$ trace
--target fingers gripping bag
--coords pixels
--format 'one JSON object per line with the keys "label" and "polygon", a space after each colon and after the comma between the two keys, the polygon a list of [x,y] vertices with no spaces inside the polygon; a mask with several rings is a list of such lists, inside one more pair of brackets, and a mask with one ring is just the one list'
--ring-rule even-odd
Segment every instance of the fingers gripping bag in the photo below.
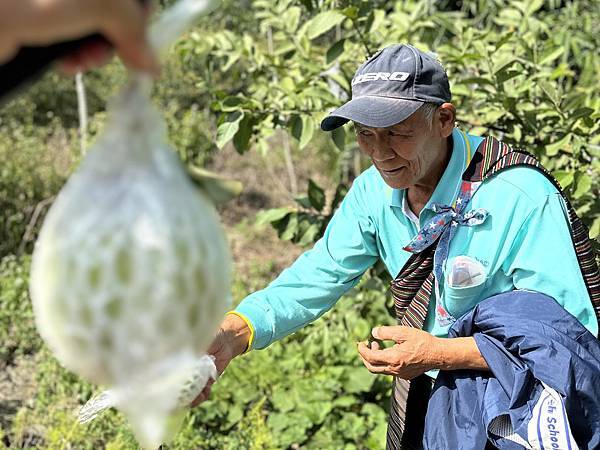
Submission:
{"label": "fingers gripping bag", "polygon": [[[230,258],[225,237],[213,204],[193,187],[175,153],[168,148],[165,121],[150,102],[151,77],[133,72],[128,82],[110,105],[106,128],[77,170],[61,191],[46,218],[33,254],[30,289],[38,330],[59,361],[66,367],[91,382],[107,386],[111,395],[96,401],[89,415],[106,406],[117,406],[126,416],[143,448],[154,449],[172,437],[179,427],[185,408],[209,380],[217,375],[213,360],[205,354],[230,303]],[[157,51],[163,51],[193,23],[194,19],[212,9],[215,2],[208,0],[181,0],[161,16],[150,32],[150,38]]]}

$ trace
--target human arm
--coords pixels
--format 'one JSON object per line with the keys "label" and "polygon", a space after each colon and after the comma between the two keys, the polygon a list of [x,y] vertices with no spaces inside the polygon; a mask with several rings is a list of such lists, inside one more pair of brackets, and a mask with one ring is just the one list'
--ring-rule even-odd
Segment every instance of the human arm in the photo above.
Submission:
{"label": "human arm", "polygon": [[469,369],[474,370],[489,370],[488,366],[472,337],[448,338],[439,338],[419,329],[403,326],[382,326],[373,329],[372,334],[376,339],[393,341],[396,343],[391,347],[382,349],[375,340],[370,344],[363,342],[358,343],[358,352],[364,364],[372,373],[392,375],[405,379],[412,379],[432,369],[447,370]]}
{"label": "human arm", "polygon": [[[21,46],[41,46],[82,37],[97,32],[105,36],[112,45],[125,64],[135,69],[157,73],[158,63],[146,39],[146,9],[136,0],[5,0],[0,3],[0,64],[12,58]],[[106,45],[99,43],[86,48],[66,61],[72,65],[79,65],[85,68],[97,65],[105,61],[110,53]]]}
{"label": "human arm", "polygon": [[[316,319],[332,307],[341,296],[358,283],[364,272],[377,261],[378,251],[376,240],[376,226],[371,217],[369,206],[365,205],[364,196],[369,191],[362,184],[360,179],[357,179],[330,222],[323,236],[313,248],[302,255],[274,281],[265,289],[251,294],[238,305],[235,311],[252,323],[255,333],[251,346],[252,350],[264,348],[274,341],[283,338]],[[377,192],[371,192],[371,199],[377,198]]]}
{"label": "human arm", "polygon": [[[235,310],[227,314],[215,339],[208,352],[214,356],[219,375],[233,358],[254,348],[263,348],[320,316],[345,292],[357,283],[364,271],[376,261],[377,249],[375,241],[375,227],[363,202],[364,190],[358,178],[329,224],[323,237],[311,251],[307,252],[265,289],[249,296],[241,302]],[[212,380],[191,404],[195,406],[208,399],[213,383]]]}

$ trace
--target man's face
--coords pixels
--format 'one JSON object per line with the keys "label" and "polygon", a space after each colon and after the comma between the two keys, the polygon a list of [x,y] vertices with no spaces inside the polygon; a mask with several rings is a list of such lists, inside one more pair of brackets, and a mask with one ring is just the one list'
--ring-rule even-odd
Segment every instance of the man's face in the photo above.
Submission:
{"label": "man's face", "polygon": [[431,167],[441,156],[435,141],[436,132],[435,119],[433,127],[419,110],[411,116],[402,122],[387,128],[372,128],[355,123],[357,141],[360,149],[368,155],[386,183],[392,188],[403,189],[422,181],[430,172]]}

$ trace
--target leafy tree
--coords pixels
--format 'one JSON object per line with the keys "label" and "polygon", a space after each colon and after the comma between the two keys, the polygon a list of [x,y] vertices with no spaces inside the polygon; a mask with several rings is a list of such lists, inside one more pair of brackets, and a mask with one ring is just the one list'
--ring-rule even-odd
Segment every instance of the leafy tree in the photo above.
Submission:
{"label": "leafy tree", "polygon": [[[407,42],[435,52],[444,63],[450,78],[460,125],[476,133],[494,134],[507,142],[536,154],[567,191],[590,230],[592,239],[600,234],[598,167],[600,101],[593,95],[598,80],[600,60],[596,51],[600,38],[593,28],[599,17],[597,6],[587,1],[562,3],[557,1],[465,2],[460,5],[454,2],[402,1],[393,2],[333,1],[314,2],[294,0],[252,2],[247,13],[257,20],[257,27],[222,30],[216,27],[183,42],[180,50],[184,54],[201,49],[207,59],[220,61],[222,71],[240,82],[232,89],[224,89],[217,83],[206,82],[205,87],[214,93],[213,111],[218,114],[217,145],[221,147],[230,141],[240,153],[254,146],[262,152],[270,152],[269,139],[278,129],[290,134],[299,150],[314,142],[317,125],[329,110],[339,105],[350,96],[350,80],[358,64],[378,49],[395,42]],[[301,210],[290,208],[287,216],[280,210],[263,216],[263,220],[271,220],[283,238],[307,244],[320,237],[323,227],[314,233],[323,207],[300,200]],[[348,126],[332,133],[328,150],[344,152],[354,140]],[[307,197],[315,196],[316,188],[311,183]]]}

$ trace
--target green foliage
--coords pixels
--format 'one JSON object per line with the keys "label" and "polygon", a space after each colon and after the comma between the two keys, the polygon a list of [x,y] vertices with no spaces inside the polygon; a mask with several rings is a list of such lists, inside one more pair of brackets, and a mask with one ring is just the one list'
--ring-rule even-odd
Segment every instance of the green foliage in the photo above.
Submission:
{"label": "green foliage", "polygon": [[6,364],[11,364],[15,356],[37,352],[41,346],[41,341],[36,332],[31,304],[28,292],[29,266],[29,258],[25,257],[20,262],[15,256],[8,256],[0,260],[0,343],[0,368]]}
{"label": "green foliage", "polygon": [[61,367],[46,348],[36,355],[37,381],[36,396],[31,405],[23,407],[19,410],[14,420],[8,437],[13,447],[20,447],[26,442],[35,440],[37,449],[75,448],[90,450],[98,448],[129,449],[138,449],[137,443],[123,416],[111,410],[103,414],[102,418],[84,427],[77,423],[77,409],[92,396],[92,386]]}
{"label": "green foliage", "polygon": [[266,351],[256,351],[235,360],[215,386],[210,400],[203,404],[189,416],[198,434],[206,437],[205,448],[317,448],[321,449],[360,448],[383,448],[385,444],[386,409],[389,401],[390,380],[386,377],[378,377],[365,370],[356,352],[356,341],[366,339],[373,324],[391,324],[393,320],[387,309],[388,298],[382,294],[380,281],[371,278],[364,281],[364,288],[355,291],[319,320],[282,341],[275,343]]}
{"label": "green foliage", "polygon": [[[356,67],[379,48],[395,42],[407,42],[436,52],[449,74],[460,126],[476,134],[491,134],[536,154],[560,181],[595,238],[600,235],[600,101],[596,95],[600,66],[597,4],[590,0],[563,2],[556,0],[515,1],[343,0],[224,0],[222,7],[177,44],[154,91],[154,98],[166,117],[170,139],[183,161],[198,168],[206,164],[217,150],[231,144],[240,154],[257,152],[270,159],[283,133],[289,134],[294,157],[301,158],[316,149],[335,166],[327,181],[311,174],[304,193],[295,198],[296,205],[262,212],[258,222],[273,224],[281,238],[307,247],[320,237],[345,192],[347,182],[361,171],[353,134],[347,126],[327,135],[318,130],[320,119],[350,96],[350,82]],[[256,351],[235,360],[215,386],[211,399],[187,415],[182,431],[166,449],[212,448],[267,449],[374,449],[383,448],[391,379],[367,373],[357,355],[354,342],[367,338],[373,325],[394,323],[379,267],[321,319],[263,351]],[[30,252],[44,215],[55,195],[80,158],[76,99],[73,80],[50,73],[31,90],[0,109],[0,364],[12,364],[16,355],[30,354],[37,364],[37,393],[12,419],[11,429],[0,431],[0,439],[18,448],[137,449],[137,445],[121,413],[109,412],[87,426],[75,425],[74,412],[98,390],[61,368],[42,345],[34,327],[27,286]],[[107,100],[125,78],[122,66],[113,63],[84,77],[88,94],[91,140],[104,124]],[[239,299],[267,284],[274,265],[264,263],[233,283],[234,297]]]}
{"label": "green foliage", "polygon": [[[585,222],[591,227],[591,238],[597,237],[600,231],[598,157],[600,146],[600,103],[594,94],[599,78],[600,58],[596,52],[600,39],[593,25],[599,21],[598,10],[591,1],[560,3],[555,1],[465,2],[460,10],[453,2],[402,1],[390,2],[367,2],[362,0],[313,2],[309,1],[281,0],[276,2],[258,1],[248,5],[258,24],[254,29],[243,27],[223,31],[215,27],[202,37],[202,52],[223,62],[222,69],[240,82],[236,90],[228,92],[209,84],[217,99],[211,107],[220,115],[218,137],[220,146],[242,134],[245,145],[235,147],[244,152],[252,143],[264,152],[267,140],[277,128],[287,130],[301,149],[310,143],[317,124],[328,110],[338,106],[350,94],[350,80],[358,65],[377,49],[394,42],[408,42],[436,52],[448,71],[461,125],[475,133],[496,135],[507,142],[536,154],[547,168],[556,174]],[[287,229],[309,220],[291,215],[272,221],[283,238],[310,244]],[[344,152],[351,133],[332,132],[330,151]],[[188,53],[195,48],[193,39],[181,50]]]}
{"label": "green foliage", "polygon": [[60,126],[55,119],[48,128],[37,127],[29,120],[23,123],[10,119],[4,119],[0,124],[0,209],[1,213],[0,244],[0,258],[8,254],[15,254],[31,250],[33,242],[43,218],[54,196],[64,181],[74,158],[70,143],[71,133]]}
{"label": "green foliage", "polygon": [[257,220],[258,225],[269,223],[277,230],[279,238],[283,240],[289,240],[302,246],[306,246],[312,244],[322,236],[337,207],[347,191],[347,187],[343,184],[339,184],[326,211],[325,208],[325,191],[311,179],[309,179],[307,195],[300,196],[295,199],[300,208],[287,207],[268,210],[258,213]]}

